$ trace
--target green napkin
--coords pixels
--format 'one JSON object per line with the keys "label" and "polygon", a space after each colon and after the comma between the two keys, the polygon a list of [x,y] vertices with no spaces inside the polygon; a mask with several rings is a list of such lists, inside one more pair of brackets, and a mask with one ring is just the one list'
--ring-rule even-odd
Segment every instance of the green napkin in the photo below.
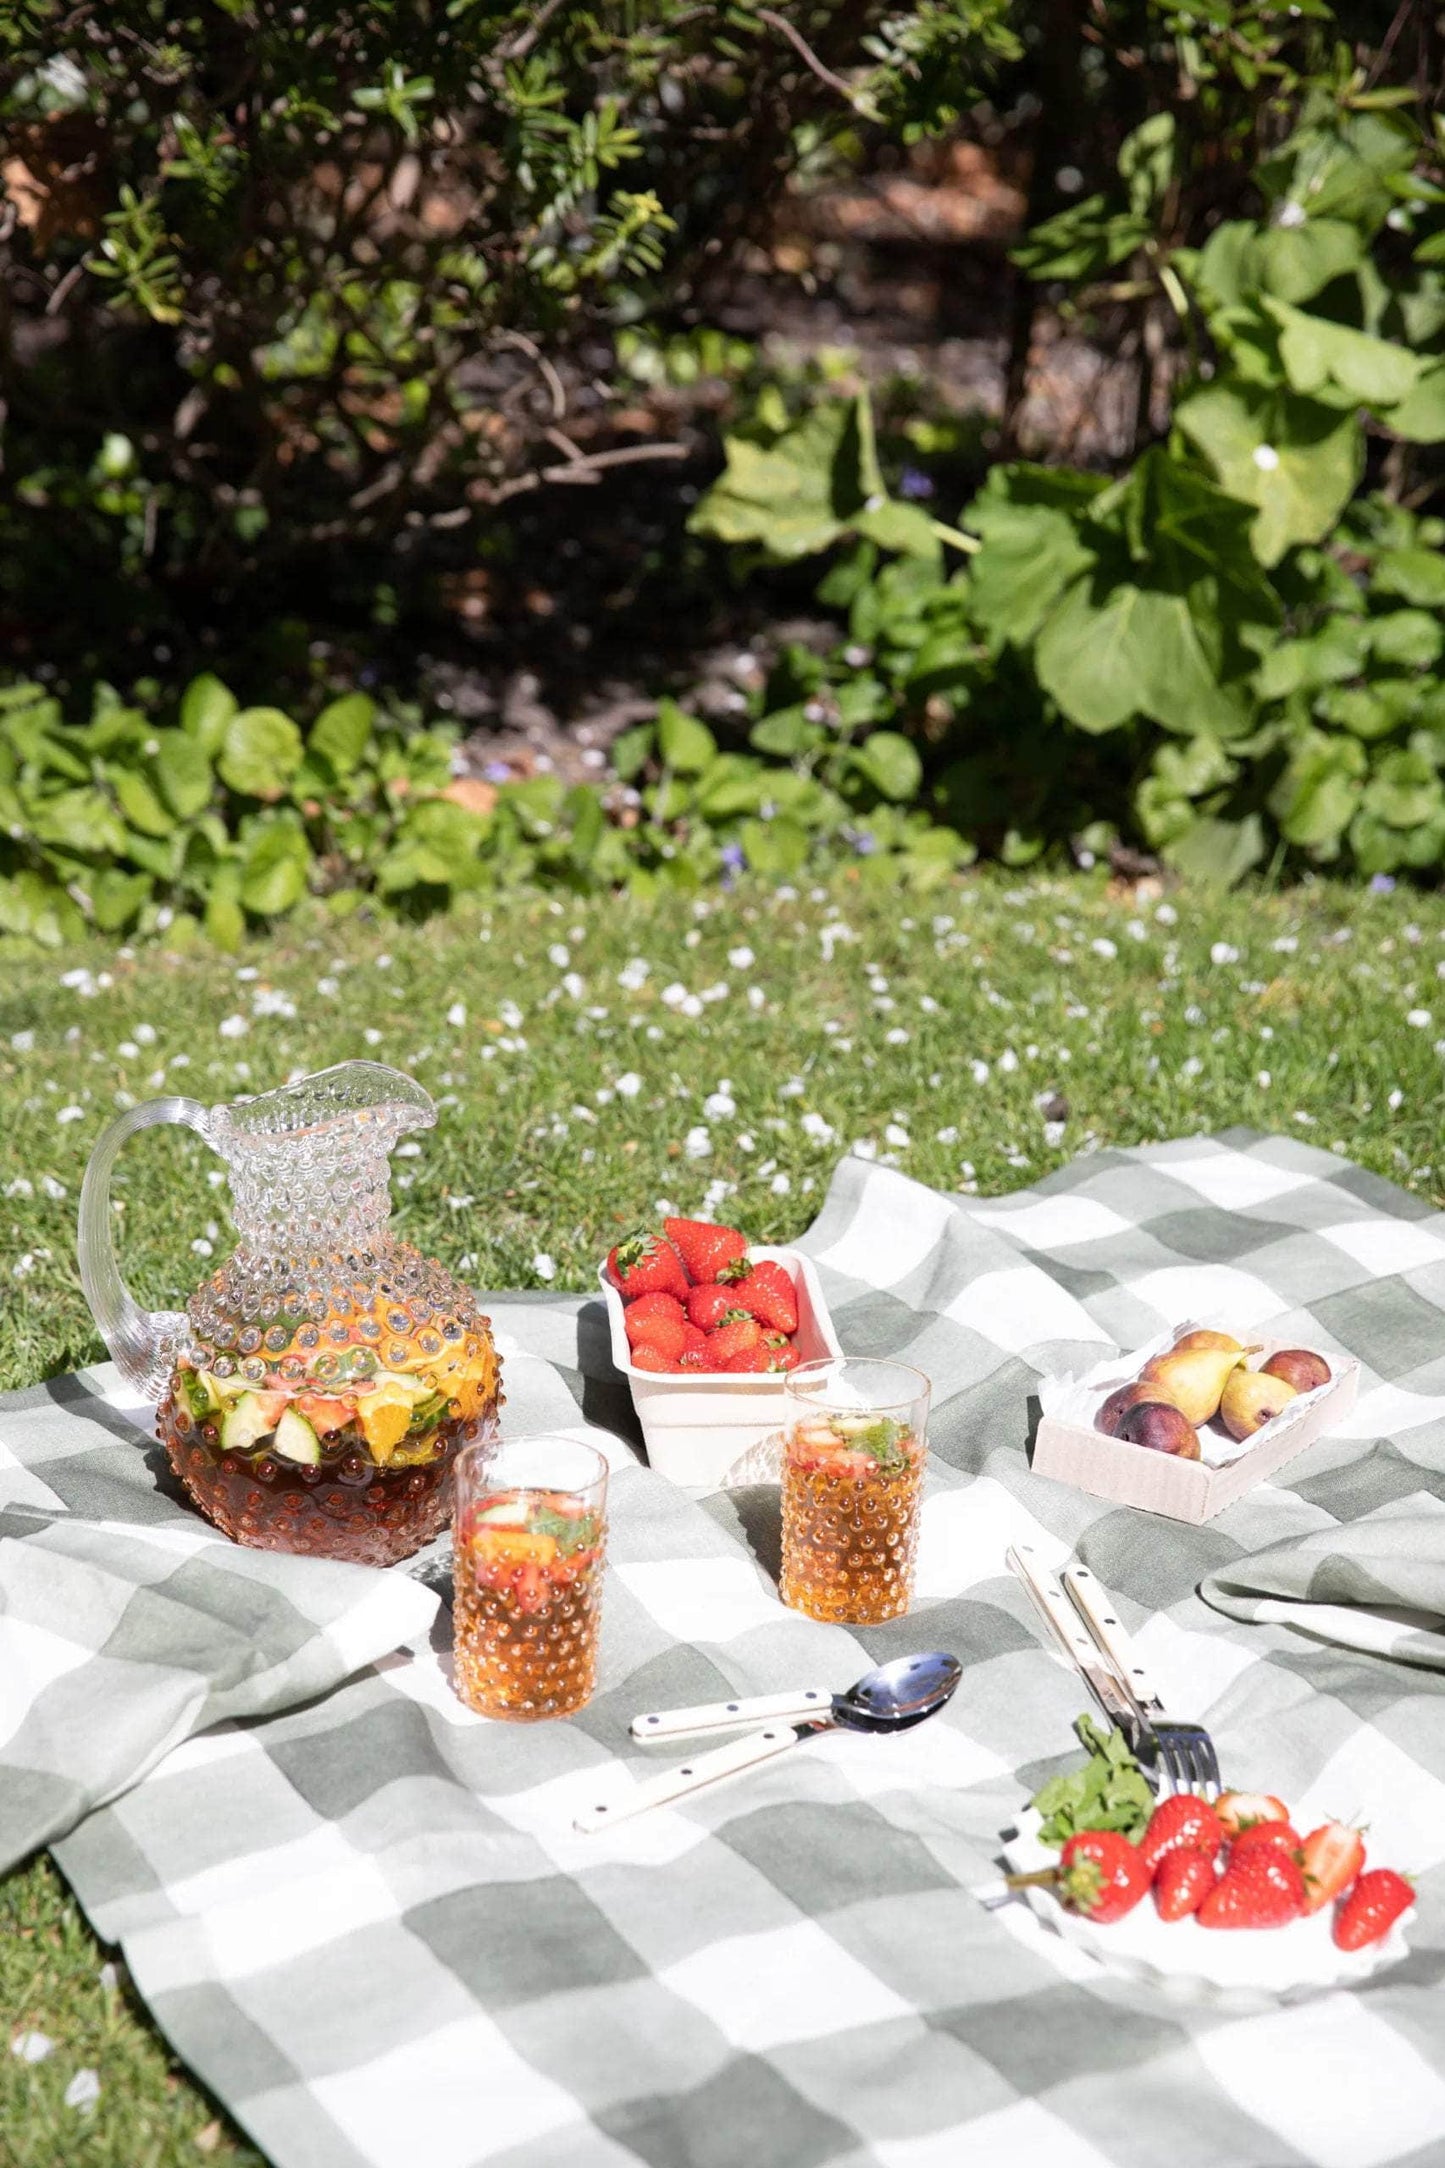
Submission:
{"label": "green napkin", "polygon": [[1423,1667],[1445,1670],[1445,1502],[1422,1491],[1347,1524],[1328,1527],[1239,1558],[1209,1574],[1200,1585],[1200,1595],[1214,1607],[1238,1619],[1284,1624],[1314,1638]]}

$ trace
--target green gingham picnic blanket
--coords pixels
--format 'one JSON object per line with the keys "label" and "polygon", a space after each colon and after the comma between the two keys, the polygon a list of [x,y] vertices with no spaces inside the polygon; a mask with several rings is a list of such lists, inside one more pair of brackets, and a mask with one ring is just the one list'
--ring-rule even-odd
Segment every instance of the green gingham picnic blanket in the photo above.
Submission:
{"label": "green gingham picnic blanket", "polygon": [[[174,1744],[134,1787],[82,1818],[56,1853],[100,1935],[120,1944],[140,1992],[177,2049],[280,2168],[1027,2168],[1149,2168],[1233,2160],[1252,2168],[1429,2168],[1445,2159],[1445,1680],[1415,1645],[1431,1631],[1428,1570],[1392,1621],[1386,1556],[1430,1557],[1406,1532],[1445,1520],[1445,1217],[1341,1160],[1289,1140],[1235,1133],[1083,1158],[1021,1195],[989,1200],[937,1195],[878,1165],[846,1160],[808,1236],[845,1348],[912,1360],[936,1381],[916,1611],[877,1630],[819,1626],[780,1608],[771,1575],[777,1502],[750,1490],[690,1500],[637,1462],[597,1303],[549,1296],[491,1305],[508,1358],[509,1428],[591,1425],[614,1463],[610,1560],[599,1694],[575,1721],[519,1728],[474,1719],[449,1693],[441,1627],[279,1714],[241,1707]],[[1087,1560],[1111,1589],[1175,1706],[1210,1723],[1233,1783],[1317,1797],[1369,1824],[1373,1852],[1419,1876],[1409,1958],[1365,1986],[1251,2013],[1172,2001],[1103,1971],[1018,1904],[988,1912],[970,1892],[994,1879],[998,1833],[1068,1752],[1080,1687],[1044,1649],[1003,1552],[1019,1538]],[[1181,1317],[1216,1319],[1355,1354],[1363,1366],[1356,1410],[1307,1452],[1203,1528],[1146,1517],[1031,1475],[1026,1452],[1037,1380],[1140,1342]],[[823,1737],[737,1781],[585,1839],[571,1819],[657,1764],[626,1738],[634,1712],[809,1683],[841,1687],[875,1660],[925,1646],[957,1651],[965,1678],[946,1714],[896,1740]],[[131,1485],[138,1522],[156,1497],[142,1453],[126,1459],[113,1409],[68,1381],[64,1418],[36,1428],[34,1393],[0,1408],[0,1483],[42,1485],[59,1508],[90,1516],[99,1476]],[[1347,1644],[1355,1607],[1406,1638],[1403,1662]],[[1335,1531],[1375,1562],[1317,1585]],[[76,1694],[112,1649],[35,1695]],[[96,1689],[96,1722],[125,1692],[114,1663]],[[316,1597],[276,1584],[295,1612]],[[0,1676],[12,1619],[0,1614]]]}

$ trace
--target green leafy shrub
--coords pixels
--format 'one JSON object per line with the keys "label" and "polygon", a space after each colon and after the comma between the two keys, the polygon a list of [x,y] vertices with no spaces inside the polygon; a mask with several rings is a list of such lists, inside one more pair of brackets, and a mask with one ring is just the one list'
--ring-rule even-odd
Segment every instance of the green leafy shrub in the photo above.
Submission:
{"label": "green leafy shrub", "polygon": [[[1189,872],[1228,882],[1277,850],[1320,862],[1344,855],[1366,874],[1438,866],[1445,857],[1445,633],[1445,523],[1359,486],[1373,468],[1445,442],[1445,203],[1438,149],[1394,105],[1348,80],[1339,96],[1310,95],[1297,128],[1257,171],[1260,215],[1217,224],[1202,248],[1158,244],[1159,205],[1178,183],[1171,116],[1146,121],[1122,145],[1119,197],[1093,196],[1031,234],[1019,253],[1034,270],[1083,279],[1139,257],[1187,352],[1168,433],[1119,477],[1020,463],[995,466],[955,529],[887,496],[862,398],[776,426],[763,420],[729,439],[727,471],[693,517],[696,530],[784,561],[834,549],[819,599],[848,609],[849,641],[814,667],[815,736],[863,722],[916,741],[926,761],[925,803],[969,837],[1018,864],[1070,836],[1096,846],[1120,829]],[[770,688],[753,743],[805,746],[791,687]]]}
{"label": "green leafy shrub", "polygon": [[569,785],[547,773],[495,787],[453,774],[454,730],[422,727],[415,715],[385,711],[359,691],[332,700],[305,732],[277,707],[243,707],[214,675],[188,686],[176,722],[162,727],[103,688],[88,723],[67,723],[56,700],[31,683],[0,692],[0,934],[55,948],[90,927],[109,933],[165,930],[172,943],[201,927],[219,946],[235,948],[249,923],[277,919],[313,896],[338,914],[368,906],[422,913],[461,893],[526,878],[589,893],[617,887],[688,892],[747,867],[779,879],[842,857],[856,858],[866,877],[928,885],[967,854],[959,839],[907,805],[919,784],[918,754],[900,735],[836,736],[817,762],[781,757],[797,750],[775,722],[771,752],[723,752],[707,726],[669,702],[617,746],[622,783]]}
{"label": "green leafy shrub", "polygon": [[113,0],[102,9],[26,0],[0,14],[0,127],[8,141],[0,231],[0,387],[8,404],[5,498],[0,499],[0,619],[44,626],[83,581],[95,620],[194,618],[251,581],[275,599],[307,564],[320,587],[344,588],[363,545],[411,570],[434,541],[484,537],[499,505],[545,481],[593,480],[610,458],[667,456],[641,435],[616,444],[607,412],[635,389],[608,357],[608,333],[697,283],[774,203],[793,169],[859,129],[930,129],[957,113],[991,54],[1015,51],[1004,0],[870,0],[841,9],[817,0],[788,11],[807,61],[771,11],[663,0],[648,9],[421,0]]}

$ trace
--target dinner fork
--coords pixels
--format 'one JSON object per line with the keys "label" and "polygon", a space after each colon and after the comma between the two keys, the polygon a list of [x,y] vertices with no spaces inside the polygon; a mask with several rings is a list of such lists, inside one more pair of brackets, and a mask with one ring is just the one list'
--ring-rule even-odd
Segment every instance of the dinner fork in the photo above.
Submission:
{"label": "dinner fork", "polygon": [[1147,1775],[1151,1760],[1172,1792],[1192,1792],[1211,1800],[1220,1796],[1221,1784],[1218,1756],[1211,1735],[1203,1725],[1171,1717],[1120,1620],[1113,1599],[1087,1565],[1069,1565],[1060,1576],[1069,1597],[1121,1683],[1136,1718],[1138,1736],[1133,1748]]}

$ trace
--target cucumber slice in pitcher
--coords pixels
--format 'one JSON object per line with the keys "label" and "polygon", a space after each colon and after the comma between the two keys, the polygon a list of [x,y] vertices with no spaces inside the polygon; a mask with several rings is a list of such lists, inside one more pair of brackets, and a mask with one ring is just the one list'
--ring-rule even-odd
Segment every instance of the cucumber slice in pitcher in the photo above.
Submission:
{"label": "cucumber slice in pitcher", "polygon": [[262,1396],[248,1392],[240,1395],[224,1416],[221,1427],[221,1446],[224,1451],[246,1452],[251,1450],[276,1427],[273,1415]]}
{"label": "cucumber slice in pitcher", "polygon": [[313,1426],[293,1408],[287,1408],[276,1426],[272,1449],[279,1455],[295,1462],[308,1465],[319,1465],[322,1457],[319,1438]]}

